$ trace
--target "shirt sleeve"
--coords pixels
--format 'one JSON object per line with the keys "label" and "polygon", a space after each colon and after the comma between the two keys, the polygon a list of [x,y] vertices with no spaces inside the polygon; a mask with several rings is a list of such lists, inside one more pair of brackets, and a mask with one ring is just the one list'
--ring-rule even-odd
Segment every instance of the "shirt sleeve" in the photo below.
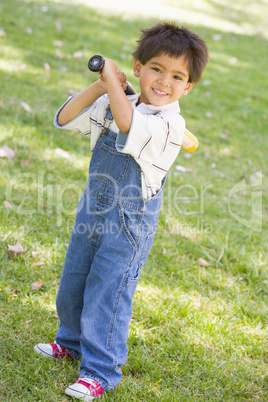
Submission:
{"label": "shirt sleeve", "polygon": [[73,98],[73,96],[68,98],[66,102],[59,108],[55,115],[54,120],[54,125],[58,128],[69,130],[80,133],[87,136],[91,136],[91,150],[93,150],[100,135],[101,131],[105,125],[105,119],[106,109],[109,103],[109,99],[107,95],[104,95],[98,99],[91,105],[85,108],[73,119],[65,125],[60,125],[58,122],[58,116],[60,112],[66,104],[68,102]]}
{"label": "shirt sleeve", "polygon": [[86,135],[90,134],[91,129],[90,126],[89,114],[90,114],[89,110],[93,107],[91,105],[85,108],[72,120],[66,124],[61,126],[58,122],[58,117],[61,111],[64,107],[75,95],[70,97],[64,102],[64,103],[57,111],[54,118],[54,125],[58,128],[66,129],[68,130],[82,133]]}
{"label": "shirt sleeve", "polygon": [[[145,115],[136,110],[134,110],[131,127],[128,135],[121,132],[119,132],[116,145],[118,151],[131,154],[139,162],[139,160],[151,164],[162,163],[163,170],[168,170],[174,160],[174,155],[177,155],[180,149],[182,143],[185,127],[185,121],[179,113],[168,111],[160,112],[154,115]],[[168,162],[172,160],[171,164]]]}
{"label": "shirt sleeve", "polygon": [[109,100],[107,95],[104,95],[98,99],[91,105],[85,108],[73,119],[65,125],[60,125],[58,122],[58,118],[59,114],[63,108],[75,95],[68,98],[64,103],[58,110],[55,115],[54,120],[54,125],[58,128],[68,129],[69,130],[82,133],[82,134],[87,135],[91,133],[92,125],[102,129],[104,126],[104,119]]}

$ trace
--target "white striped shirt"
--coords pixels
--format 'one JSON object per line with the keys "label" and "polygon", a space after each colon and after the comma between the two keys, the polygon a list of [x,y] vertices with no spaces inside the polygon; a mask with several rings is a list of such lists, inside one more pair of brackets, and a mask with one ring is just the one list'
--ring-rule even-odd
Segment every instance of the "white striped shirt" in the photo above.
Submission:
{"label": "white striped shirt", "polygon": [[119,131],[114,121],[111,123],[105,119],[106,111],[110,99],[107,94],[100,98],[90,106],[82,110],[80,114],[68,123],[63,126],[59,125],[57,119],[59,113],[63,107],[71,98],[64,103],[56,113],[54,123],[58,127],[74,131],[91,136],[91,148],[92,152],[103,128],[110,126],[111,130],[117,133],[116,147],[119,152],[126,153],[132,155],[141,168],[142,174],[142,187],[144,199],[148,199],[155,195],[160,188],[162,181],[176,158],[180,150],[184,134],[185,126],[185,122],[181,115],[178,101],[161,107],[158,107],[142,103],[136,106],[140,94],[128,96],[128,99],[132,106],[134,111],[131,125],[129,133],[125,134]]}

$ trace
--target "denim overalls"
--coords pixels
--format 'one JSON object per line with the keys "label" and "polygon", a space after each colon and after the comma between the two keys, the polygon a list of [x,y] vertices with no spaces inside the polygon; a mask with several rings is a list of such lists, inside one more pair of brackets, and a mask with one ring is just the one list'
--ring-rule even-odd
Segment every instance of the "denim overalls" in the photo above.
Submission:
{"label": "denim overalls", "polygon": [[[77,214],[64,265],[57,296],[57,308],[60,321],[60,325],[56,338],[57,343],[67,348],[76,359],[82,355],[80,366],[80,376],[88,376],[97,380],[105,390],[112,389],[120,381],[122,374],[118,367],[123,366],[127,358],[127,341],[130,321],[132,313],[132,301],[142,267],[148,257],[154,238],[162,199],[163,185],[157,194],[147,202],[142,195],[141,169],[132,156],[117,151],[115,146],[116,134],[108,128],[102,132],[94,149],[90,164],[88,182],[77,207]],[[109,107],[106,114],[106,119],[113,121]]]}

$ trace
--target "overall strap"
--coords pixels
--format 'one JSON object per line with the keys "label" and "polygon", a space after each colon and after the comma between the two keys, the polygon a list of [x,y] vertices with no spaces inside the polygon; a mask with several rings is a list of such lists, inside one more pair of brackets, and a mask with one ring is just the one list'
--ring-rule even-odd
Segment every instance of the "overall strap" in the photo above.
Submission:
{"label": "overall strap", "polygon": [[106,112],[104,120],[104,127],[102,131],[102,133],[105,133],[112,123],[114,119],[113,120],[113,116],[111,110],[110,104],[109,103],[106,109]]}

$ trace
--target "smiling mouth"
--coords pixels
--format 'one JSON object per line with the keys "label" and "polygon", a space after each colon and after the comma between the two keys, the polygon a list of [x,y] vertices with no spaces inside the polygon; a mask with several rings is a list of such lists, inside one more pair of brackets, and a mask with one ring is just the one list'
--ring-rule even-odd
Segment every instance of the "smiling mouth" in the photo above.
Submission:
{"label": "smiling mouth", "polygon": [[154,88],[152,88],[154,92],[157,96],[162,96],[160,97],[164,96],[166,96],[169,95],[165,92],[163,92]]}

